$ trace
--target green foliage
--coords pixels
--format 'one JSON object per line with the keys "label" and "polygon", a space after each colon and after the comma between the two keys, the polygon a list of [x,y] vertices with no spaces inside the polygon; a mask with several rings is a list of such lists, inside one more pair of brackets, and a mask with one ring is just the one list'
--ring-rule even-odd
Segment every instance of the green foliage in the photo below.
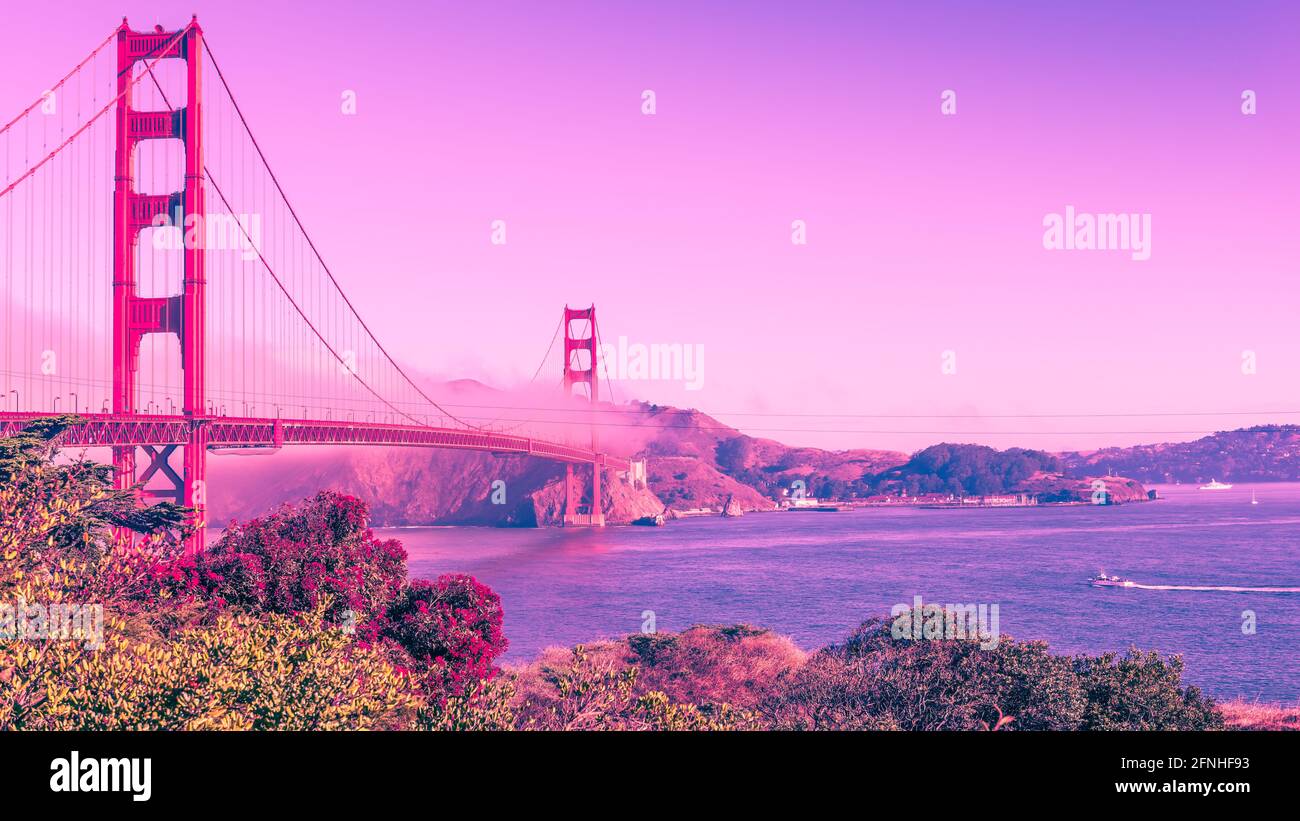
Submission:
{"label": "green foliage", "polygon": [[893,637],[889,622],[873,618],[842,644],[826,648],[789,676],[781,692],[764,704],[761,710],[771,727],[787,729],[1017,730],[1144,729],[1192,730],[1221,728],[1222,721],[1213,704],[1194,687],[1181,687],[1182,660],[1132,650],[1125,658],[1051,655],[1045,642],[1018,642],[1004,635],[995,648],[982,649],[977,642],[957,639],[931,640]]}
{"label": "green foliage", "polygon": [[1096,656],[1079,656],[1073,664],[1087,699],[1081,730],[1192,730],[1223,729],[1224,721],[1213,701],[1204,696],[1197,687],[1180,688],[1183,665],[1181,657],[1161,658],[1159,654],[1131,648],[1123,657],[1113,653]]}
{"label": "green foliage", "polygon": [[[0,462],[7,478],[0,486],[0,597],[47,603],[63,602],[98,603],[128,613],[142,608],[152,593],[148,570],[159,561],[180,554],[179,525],[185,510],[171,504],[144,509],[135,490],[118,491],[111,486],[111,470],[80,458],[60,463],[53,458],[58,436],[74,416],[36,421],[18,436],[0,440]],[[147,537],[133,541],[113,539],[113,526],[143,527]]]}
{"label": "green foliage", "polygon": [[697,625],[679,633],[636,634],[628,636],[626,660],[640,668],[638,687],[641,693],[660,689],[676,702],[696,704],[707,710],[717,703],[752,711],[776,690],[786,672],[802,663],[806,655],[787,638],[766,629],[743,624],[719,626]]}
{"label": "green foliage", "polygon": [[911,495],[926,493],[950,493],[958,495],[986,495],[1006,493],[1038,471],[1053,473],[1062,470],[1058,458],[1042,451],[1013,448],[1001,452],[985,445],[943,444],[932,446],[918,452],[905,464],[863,480],[867,487],[876,492],[894,489],[904,489]]}
{"label": "green foliage", "polygon": [[155,534],[175,543],[182,536],[189,509],[168,502],[144,507],[137,492],[113,488],[113,467],[78,458],[58,464],[53,457],[61,434],[79,419],[74,415],[65,415],[34,420],[17,436],[0,439],[0,486],[6,495],[0,507],[0,547],[36,549],[40,546],[96,559],[108,550],[114,527],[123,527],[141,534]]}
{"label": "green foliage", "polygon": [[[136,491],[113,489],[111,469],[79,459],[59,463],[53,458],[59,435],[72,418],[37,421],[19,436],[0,441],[0,467],[6,478],[0,485],[0,600],[9,603],[99,605],[104,608],[103,647],[83,641],[33,636],[0,640],[0,729],[354,729],[410,726],[421,704],[412,678],[393,664],[387,648],[362,646],[340,631],[322,625],[322,609],[294,617],[259,614],[226,616],[206,624],[204,610],[160,594],[153,571],[181,557],[178,527],[185,510],[171,504],[144,508]],[[111,528],[122,525],[156,531],[144,539],[114,540]]]}
{"label": "green foliage", "polygon": [[0,665],[17,685],[35,682],[45,696],[16,710],[0,710],[0,728],[72,730],[184,730],[217,729],[258,730],[397,729],[408,725],[420,704],[409,676],[391,666],[382,650],[357,646],[339,630],[321,624],[322,611],[298,617],[272,616],[260,620],[247,616],[224,616],[214,625],[184,629],[167,641],[139,641],[126,638],[121,623],[106,625],[106,647],[90,652],[79,642],[12,642],[0,654]]}
{"label": "green foliage", "polygon": [[460,694],[445,698],[428,698],[418,713],[415,724],[417,729],[433,731],[506,731],[515,729],[516,716],[512,704],[515,694],[514,686],[510,681],[501,679],[466,681]]}

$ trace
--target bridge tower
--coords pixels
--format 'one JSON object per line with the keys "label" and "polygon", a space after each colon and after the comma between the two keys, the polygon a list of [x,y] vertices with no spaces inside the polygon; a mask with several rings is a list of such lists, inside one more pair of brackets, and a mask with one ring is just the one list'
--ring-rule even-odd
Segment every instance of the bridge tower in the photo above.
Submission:
{"label": "bridge tower", "polygon": [[[183,32],[134,32],[124,18],[117,32],[117,84],[113,248],[113,413],[135,414],[141,340],[146,334],[175,333],[180,343],[183,378],[182,409],[190,424],[179,475],[169,460],[178,445],[142,448],[150,463],[138,474],[134,446],[113,447],[116,486],[123,489],[161,476],[170,486],[145,490],[146,496],[168,500],[194,508],[195,531],[189,547],[202,550],[206,502],[205,478],[207,441],[205,397],[205,272],[206,222],[201,107],[202,32],[195,18]],[[178,295],[162,297],[141,297],[137,288],[137,250],[142,230],[154,225],[157,217],[188,235],[192,225],[199,242],[183,242],[183,278]],[[132,108],[132,75],[137,63],[161,58],[186,61],[186,105],[173,111],[142,111]],[[184,190],[165,194],[140,194],[135,189],[135,149],[142,140],[177,139],[184,141]]]}
{"label": "bridge tower", "polygon": [[[596,310],[594,304],[585,309],[572,309],[566,305],[564,311],[564,360],[563,383],[566,396],[571,397],[577,384],[586,382],[589,402],[593,409],[598,401]],[[594,458],[592,465],[592,492],[589,504],[583,504],[581,486],[575,477],[573,463],[566,464],[564,526],[604,526],[605,520],[602,508],[602,467],[604,459],[597,446],[597,429],[594,423],[591,427],[591,448]],[[586,320],[586,336],[575,338],[573,322]]]}

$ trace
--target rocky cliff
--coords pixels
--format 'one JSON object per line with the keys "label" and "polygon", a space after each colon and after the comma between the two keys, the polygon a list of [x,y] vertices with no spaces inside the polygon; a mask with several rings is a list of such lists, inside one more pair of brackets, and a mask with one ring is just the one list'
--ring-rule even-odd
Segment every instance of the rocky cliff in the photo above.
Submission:
{"label": "rocky cliff", "polygon": [[[371,507],[373,524],[382,527],[437,524],[448,525],[546,526],[561,523],[564,488],[563,465],[525,457],[413,448],[358,448],[354,449],[288,449],[270,456],[217,456],[209,459],[211,522],[218,527],[233,519],[249,519],[283,502],[301,499],[327,487],[364,499]],[[635,488],[608,472],[602,485],[603,507],[610,524],[627,524],[640,517],[661,513],[665,508],[650,489]],[[590,495],[589,469],[578,473],[584,480],[584,494]]]}

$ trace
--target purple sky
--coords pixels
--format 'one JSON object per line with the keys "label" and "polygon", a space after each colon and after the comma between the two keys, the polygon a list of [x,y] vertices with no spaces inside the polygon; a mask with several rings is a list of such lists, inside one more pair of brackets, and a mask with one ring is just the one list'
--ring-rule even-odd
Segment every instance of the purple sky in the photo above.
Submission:
{"label": "purple sky", "polygon": [[[606,341],[703,345],[706,365],[700,391],[669,381],[620,383],[617,394],[700,408],[750,432],[804,445],[914,449],[942,439],[1066,449],[1194,437],[1192,432],[1300,419],[1300,406],[1299,235],[1300,201],[1300,10],[1293,4],[1034,4],[887,4],[513,3],[282,3],[192,0],[186,4],[148,2],[9,4],[0,44],[0,119],[11,117],[90,50],[127,14],[137,30],[198,18],[271,162],[344,288],[396,357],[442,377],[473,377],[504,387],[529,380],[565,305],[597,304]],[[1080,212],[1151,214],[1152,258],[1135,262],[1127,252],[1045,251],[1042,219],[1070,205]],[[1006,419],[993,415],[1264,412],[1260,415]],[[743,416],[730,413],[962,415],[928,419]],[[957,115],[940,114],[942,90],[957,92]],[[807,221],[807,246],[790,243],[794,219]],[[492,245],[489,225],[506,220],[508,244]],[[340,114],[343,91],[357,92],[357,116]],[[1242,115],[1243,89],[1257,93],[1258,114]],[[657,113],[641,114],[643,89],[656,92]],[[1242,374],[1242,351],[1256,352],[1257,374]],[[956,374],[942,373],[942,352],[956,352]]]}

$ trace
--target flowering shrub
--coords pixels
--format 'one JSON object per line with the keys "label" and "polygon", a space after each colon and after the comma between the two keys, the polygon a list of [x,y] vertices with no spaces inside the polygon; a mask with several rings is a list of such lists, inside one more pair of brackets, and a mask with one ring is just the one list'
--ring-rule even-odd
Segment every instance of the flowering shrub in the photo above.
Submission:
{"label": "flowering shrub", "polygon": [[469,575],[445,575],[432,582],[421,580],[412,581],[389,607],[379,635],[396,643],[408,654],[423,675],[426,692],[439,700],[461,692],[467,684],[493,678],[499,670],[492,663],[509,645],[502,631],[503,614],[498,594]]}
{"label": "flowering shrub", "polygon": [[326,603],[328,619],[337,620],[349,610],[360,623],[382,614],[406,583],[406,552],[398,540],[378,540],[368,528],[368,507],[359,499],[327,490],[293,508],[286,505],[271,514],[242,524],[232,524],[218,541],[202,552],[159,567],[158,578],[165,588],[263,612],[286,614],[308,612]]}
{"label": "flowering shrub", "polygon": [[506,648],[500,599],[491,589],[467,575],[445,575],[434,581],[406,580],[406,553],[399,541],[376,539],[368,526],[368,508],[361,500],[328,490],[293,507],[285,506],[265,517],[232,526],[206,551],[159,565],[154,575],[163,590],[221,606],[233,605],[254,613],[292,614],[321,609],[328,621],[339,623],[350,613],[359,638],[366,644],[382,646],[392,653],[395,664],[416,670],[425,693],[444,707],[446,698],[466,699],[466,689],[497,674],[493,662]]}

